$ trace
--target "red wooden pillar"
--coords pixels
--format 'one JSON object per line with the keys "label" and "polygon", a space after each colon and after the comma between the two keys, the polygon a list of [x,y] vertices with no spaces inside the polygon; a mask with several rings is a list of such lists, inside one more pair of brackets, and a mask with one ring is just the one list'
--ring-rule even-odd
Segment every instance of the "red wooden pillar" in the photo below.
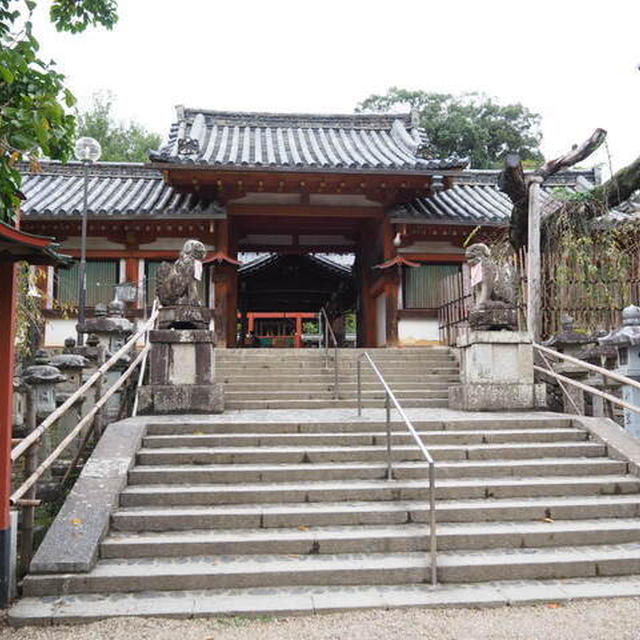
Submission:
{"label": "red wooden pillar", "polygon": [[[136,258],[125,258],[125,281],[138,285],[139,265],[139,260]],[[132,304],[132,308],[137,309],[138,307],[138,296]]]}
{"label": "red wooden pillar", "polygon": [[3,329],[0,335],[0,362],[4,364],[0,369],[0,608],[4,608],[8,602],[9,592],[10,552],[10,523],[9,500],[11,489],[11,462],[10,458],[11,446],[13,395],[13,373],[16,307],[16,269],[14,264],[0,264],[0,318],[3,318]]}
{"label": "red wooden pillar", "polygon": [[296,321],[296,325],[294,341],[294,347],[299,349],[302,345],[302,340],[303,326],[302,317],[298,314],[295,319]]}
{"label": "red wooden pillar", "polygon": [[[391,347],[398,345],[398,313],[399,281],[397,269],[392,268],[392,273],[386,274],[390,281],[385,285],[386,321],[386,346]],[[388,261],[396,256],[397,250],[393,243],[393,229],[389,218],[385,218],[383,224],[382,233],[383,255],[384,261]]]}

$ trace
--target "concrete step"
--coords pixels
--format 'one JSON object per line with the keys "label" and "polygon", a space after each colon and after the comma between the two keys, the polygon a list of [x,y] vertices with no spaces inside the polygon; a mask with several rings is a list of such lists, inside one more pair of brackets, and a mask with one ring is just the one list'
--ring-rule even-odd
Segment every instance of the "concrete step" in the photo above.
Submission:
{"label": "concrete step", "polygon": [[[387,436],[384,430],[349,433],[311,433],[281,434],[250,433],[236,434],[202,434],[197,432],[183,435],[160,435],[146,436],[143,440],[143,447],[148,448],[185,447],[208,446],[286,446],[319,445],[330,446],[334,445],[349,446],[386,445]],[[488,433],[481,431],[429,431],[419,430],[418,435],[427,448],[433,444],[478,444],[485,443],[585,441],[588,433],[578,429],[558,428],[556,429],[515,429],[495,431]],[[412,444],[414,440],[406,428],[392,431],[391,438],[393,444]]]}
{"label": "concrete step", "polygon": [[[162,531],[210,528],[214,529],[305,527],[347,525],[351,526],[378,524],[389,525],[422,522],[427,522],[429,514],[428,505],[423,501],[353,501],[337,502],[257,504],[171,507],[133,507],[119,509],[112,514],[113,529],[120,531]],[[525,498],[459,500],[440,500],[437,505],[436,515],[438,522],[475,522],[537,520],[574,520],[604,518],[632,518],[640,515],[640,495],[629,495],[531,497]]]}
{"label": "concrete step", "polygon": [[[327,367],[324,363],[290,363],[283,361],[273,361],[275,362],[235,364],[223,365],[217,364],[214,369],[223,376],[248,375],[258,375],[267,371],[274,372],[280,372],[284,375],[293,375],[306,376],[308,372],[313,372],[334,375],[334,367],[332,362]],[[399,361],[382,364],[378,367],[383,375],[391,375],[395,374],[406,375],[457,375],[459,371],[457,364],[444,361],[425,362],[415,363]],[[357,367],[342,366],[339,362],[339,375],[354,379],[357,375]],[[372,369],[362,369],[361,375],[370,379],[375,379],[376,375]]]}
{"label": "concrete step", "polygon": [[[225,409],[243,410],[256,409],[264,410],[271,409],[317,409],[340,408],[357,408],[357,400],[331,399],[309,400],[232,400],[225,399]],[[402,399],[402,408],[448,408],[448,399]],[[384,406],[384,399],[363,399],[362,408],[379,408]]]}
{"label": "concrete step", "polygon": [[[252,386],[239,391],[225,389],[225,404],[246,400],[251,401],[311,400],[330,400],[334,399],[333,389],[317,390],[296,386],[288,391],[276,390],[263,390],[257,387]],[[439,389],[419,388],[411,387],[396,387],[393,391],[398,399],[443,399],[448,400],[448,388]],[[362,389],[362,396],[363,400],[375,399],[383,401],[386,394],[380,385],[377,389]],[[349,400],[356,400],[356,393],[340,391],[339,398]]]}
{"label": "concrete step", "polygon": [[604,597],[640,597],[640,575],[631,574],[627,576],[595,578],[569,578],[561,580],[491,581],[480,586],[476,583],[440,584],[435,588],[428,584],[357,586],[325,586],[320,589],[316,586],[274,587],[224,590],[202,590],[99,594],[58,594],[54,597],[23,597],[9,610],[8,619],[11,626],[78,624],[122,616],[209,617],[238,616],[242,619],[251,617],[307,615],[374,608],[419,607],[423,608],[509,606],[517,604],[569,604],[577,600]]}
{"label": "concrete step", "polygon": [[[327,391],[333,391],[334,385],[333,377],[321,382],[310,382],[301,377],[296,381],[266,381],[258,379],[248,384],[244,382],[240,383],[235,381],[225,383],[225,392],[229,393],[241,391],[246,391],[249,386],[252,391],[261,392],[302,391],[306,392]],[[432,381],[428,382],[416,381],[411,378],[404,382],[396,384],[392,387],[394,391],[404,389],[417,389],[426,391],[447,390],[452,383],[448,381]],[[357,386],[355,382],[343,383],[338,385],[341,394],[348,393],[354,398],[357,391]],[[378,381],[362,382],[362,392],[379,391],[383,385]]]}
{"label": "concrete step", "polygon": [[[246,483],[241,485],[219,484],[174,485],[170,484],[137,485],[125,488],[120,495],[121,507],[215,505],[255,503],[364,501],[403,500],[429,500],[428,482],[424,479],[416,480],[355,480],[266,483]],[[539,477],[464,479],[437,479],[436,484],[436,499],[441,500],[483,498],[500,498],[544,496],[611,495],[636,493],[640,491],[640,478],[623,475],[588,477]]]}
{"label": "concrete step", "polygon": [[[398,526],[386,526],[382,525],[277,529],[204,530],[138,533],[124,532],[113,532],[102,542],[100,556],[105,559],[240,554],[273,554],[387,553],[392,552],[425,551],[429,550],[429,529],[425,524],[406,524]],[[640,541],[640,523],[635,519],[602,519],[598,520],[539,522],[443,523],[437,529],[437,547],[439,551],[506,548],[517,549],[556,546],[573,546],[603,544],[620,544]]]}
{"label": "concrete step", "polygon": [[[256,482],[282,482],[289,481],[379,479],[386,479],[386,463],[360,463],[274,464],[167,465],[136,466],[129,473],[129,484],[202,484]],[[612,475],[626,473],[627,467],[625,462],[602,458],[548,458],[528,460],[451,461],[438,463],[436,478],[538,476]],[[397,479],[426,479],[429,467],[425,462],[394,463],[394,474]]]}
{"label": "concrete step", "polygon": [[[268,383],[298,384],[304,381],[310,384],[333,384],[334,380],[333,369],[323,371],[314,371],[303,374],[296,372],[292,373],[284,371],[277,373],[277,381],[268,378]],[[448,374],[428,373],[394,373],[385,375],[385,378],[390,385],[407,382],[424,383],[459,382],[459,375],[457,371]],[[254,372],[230,373],[221,369],[216,371],[216,381],[231,384],[253,384],[265,382],[265,377]],[[347,374],[340,371],[338,378],[340,385],[350,385],[355,388],[357,377],[355,372]],[[363,384],[380,384],[378,378],[373,373],[364,375],[364,371],[361,379]]]}
{"label": "concrete step", "polygon": [[[192,556],[173,558],[140,558],[133,563],[127,560],[103,560],[88,574],[46,575],[28,575],[22,584],[25,596],[42,596],[66,593],[135,592],[154,590],[197,589],[308,585],[388,585],[425,582],[429,580],[429,555],[423,552],[397,552],[380,554],[321,554],[307,555],[289,554],[241,556],[227,555],[210,557]],[[438,555],[438,579],[446,583],[497,580],[567,578],[612,575],[636,574],[640,572],[640,542],[615,545],[599,545],[576,547],[536,548],[520,550],[508,549],[444,552]]]}
{"label": "concrete step", "polygon": [[[354,414],[353,419],[339,422],[323,421],[258,422],[240,418],[229,422],[217,421],[196,421],[187,423],[161,422],[148,424],[147,435],[153,435],[248,433],[275,434],[282,433],[340,433],[384,431],[387,425],[384,421],[372,420],[365,417],[359,418]],[[501,430],[566,429],[572,427],[571,418],[541,417],[512,419],[508,418],[498,418],[475,420],[413,420],[412,424],[417,430],[432,431],[476,431],[481,430],[486,433]],[[392,414],[391,427],[394,432],[406,429],[404,422],[397,421],[395,410]]]}
{"label": "concrete step", "polygon": [[[387,460],[386,446],[274,446],[246,447],[218,447],[142,448],[137,455],[137,464],[214,464],[255,463],[310,463]],[[545,457],[597,457],[606,455],[606,446],[595,442],[565,442],[561,443],[526,443],[463,445],[433,445],[428,448],[434,460],[527,459]],[[392,450],[393,460],[402,461],[421,460],[423,455],[415,446],[395,446]]]}

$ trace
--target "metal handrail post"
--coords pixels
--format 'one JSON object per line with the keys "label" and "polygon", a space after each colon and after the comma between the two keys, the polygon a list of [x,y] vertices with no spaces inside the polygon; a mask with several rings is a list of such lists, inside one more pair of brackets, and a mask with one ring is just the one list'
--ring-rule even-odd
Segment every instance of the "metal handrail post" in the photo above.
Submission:
{"label": "metal handrail post", "polygon": [[325,368],[328,368],[329,364],[329,336],[332,339],[334,347],[334,382],[333,399],[339,399],[339,389],[338,370],[339,366],[338,361],[339,355],[338,346],[338,342],[332,327],[331,327],[328,316],[324,307],[321,307],[320,317],[322,318],[324,330]]}
{"label": "metal handrail post", "polygon": [[435,465],[433,461],[429,463],[429,494],[430,516],[430,554],[431,576],[431,581],[434,586],[437,584],[437,547],[436,524],[435,499]]}
{"label": "metal handrail post", "polygon": [[387,479],[389,480],[393,479],[392,459],[391,444],[391,404],[390,397],[387,392],[385,395],[386,423],[387,454]]}
{"label": "metal handrail post", "polygon": [[338,399],[339,395],[338,390],[338,347],[336,343],[334,346],[334,399]]}
{"label": "metal handrail post", "polygon": [[358,390],[358,415],[361,415],[361,360],[365,358],[384,388],[385,394],[386,423],[387,427],[387,480],[393,479],[393,474],[391,450],[391,423],[390,419],[391,403],[394,405],[418,448],[428,465],[429,501],[429,547],[431,571],[431,581],[433,585],[437,585],[437,522],[436,513],[435,462],[387,383],[369,354],[365,351],[357,358]]}
{"label": "metal handrail post", "polygon": [[361,356],[357,358],[357,400],[358,416],[362,416],[362,409],[361,386]]}

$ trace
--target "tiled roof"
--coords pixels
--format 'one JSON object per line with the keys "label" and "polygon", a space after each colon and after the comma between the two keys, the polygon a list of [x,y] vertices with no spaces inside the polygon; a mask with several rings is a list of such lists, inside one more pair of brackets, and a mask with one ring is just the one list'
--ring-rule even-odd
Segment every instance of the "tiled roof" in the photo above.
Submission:
{"label": "tiled roof", "polygon": [[[417,198],[392,210],[391,217],[394,222],[436,223],[440,222],[448,224],[489,225],[503,226],[509,223],[512,205],[507,195],[500,191],[497,185],[498,171],[494,170],[468,171],[454,177],[454,186],[429,197]],[[542,186],[542,195],[547,196],[559,189],[565,189],[570,192],[583,191],[597,184],[598,178],[594,170],[586,171],[565,171],[550,177]]]}
{"label": "tiled roof", "polygon": [[436,159],[428,158],[426,134],[412,124],[411,114],[363,114],[339,115],[220,112],[177,107],[177,121],[172,126],[167,144],[158,151],[150,152],[150,159],[155,162],[202,165],[223,168],[277,169],[291,171],[392,172],[430,172],[465,167],[469,161],[460,158]]}
{"label": "tiled roof", "polygon": [[[88,199],[88,215],[111,218],[126,217],[220,217],[224,213],[217,203],[203,199],[194,194],[179,193],[165,184],[159,171],[134,163],[97,163],[89,168]],[[39,173],[25,173],[21,189],[26,198],[21,207],[22,215],[30,218],[79,217],[83,210],[83,166],[79,163],[62,164],[54,162],[43,162]]]}
{"label": "tiled roof", "polygon": [[[224,210],[216,203],[191,194],[180,193],[164,183],[160,171],[133,163],[97,163],[89,168],[88,214],[92,217],[109,218],[140,218],[161,217],[212,218],[224,216]],[[508,224],[511,208],[510,201],[496,186],[498,171],[465,171],[455,175],[453,187],[428,198],[418,198],[391,211],[392,220],[398,222],[501,225]],[[40,173],[25,173],[22,190],[26,198],[21,207],[23,217],[33,219],[81,217],[83,204],[83,168],[80,163],[62,164],[55,162],[43,162]],[[594,171],[567,171],[554,176],[543,184],[543,192],[549,193],[558,188],[565,188],[572,191],[588,188],[598,181]]]}

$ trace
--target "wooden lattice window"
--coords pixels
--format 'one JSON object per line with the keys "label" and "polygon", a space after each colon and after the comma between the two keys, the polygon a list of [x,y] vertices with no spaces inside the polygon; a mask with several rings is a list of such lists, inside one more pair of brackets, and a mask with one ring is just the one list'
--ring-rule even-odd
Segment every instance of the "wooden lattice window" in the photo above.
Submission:
{"label": "wooden lattice window", "polygon": [[[114,299],[115,292],[114,287],[119,281],[119,262],[115,260],[87,260],[86,265],[86,306],[92,307],[100,303],[107,303]],[[78,303],[80,267],[79,262],[75,262],[72,266],[66,269],[59,269],[55,271],[54,288],[54,297],[59,304],[70,304],[74,305]]]}
{"label": "wooden lattice window", "polygon": [[404,308],[409,309],[437,309],[440,305],[440,283],[442,279],[456,273],[461,269],[459,264],[424,264],[418,267],[409,267],[404,270]]}

